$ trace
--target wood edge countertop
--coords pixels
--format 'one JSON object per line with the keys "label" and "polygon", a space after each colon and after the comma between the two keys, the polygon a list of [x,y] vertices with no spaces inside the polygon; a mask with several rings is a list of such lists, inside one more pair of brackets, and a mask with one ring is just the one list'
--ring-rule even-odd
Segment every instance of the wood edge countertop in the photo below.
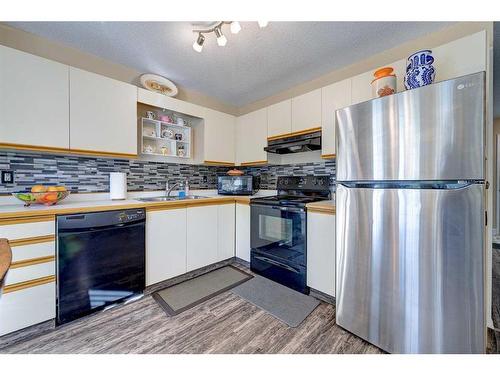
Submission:
{"label": "wood edge countertop", "polygon": [[335,203],[336,202],[332,200],[328,200],[326,201],[322,201],[310,203],[306,204],[307,210],[307,212],[320,213],[334,215],[336,214]]}
{"label": "wood edge countertop", "polygon": [[1,285],[6,274],[11,264],[12,258],[12,254],[11,249],[7,240],[8,239],[0,239],[0,285]]}
{"label": "wood edge countertop", "polygon": [[18,219],[52,215],[59,215],[81,213],[142,208],[152,211],[184,208],[191,207],[214,205],[237,203],[244,204],[249,204],[251,198],[242,196],[230,196],[224,197],[218,196],[195,199],[158,202],[146,202],[133,199],[129,199],[122,201],[87,201],[66,203],[62,203],[52,206],[39,206],[25,207],[21,205],[16,205],[0,206],[0,225]]}

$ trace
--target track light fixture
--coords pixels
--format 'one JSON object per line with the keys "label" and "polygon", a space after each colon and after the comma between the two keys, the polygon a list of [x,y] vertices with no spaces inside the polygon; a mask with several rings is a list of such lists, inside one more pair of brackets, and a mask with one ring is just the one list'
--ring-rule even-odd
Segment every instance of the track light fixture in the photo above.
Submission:
{"label": "track light fixture", "polygon": [[193,49],[197,52],[201,52],[203,48],[203,44],[205,40],[205,36],[204,38],[203,34],[199,33],[197,38],[193,44]]}
{"label": "track light fixture", "polygon": [[[205,35],[210,33],[214,33],[216,37],[217,44],[222,47],[227,44],[227,39],[222,30],[223,25],[228,24],[230,25],[230,30],[232,34],[237,34],[242,30],[241,24],[237,21],[218,21],[214,22],[205,22],[201,24],[193,24],[193,32],[198,34],[193,44],[193,49],[197,52],[202,52],[203,46],[205,39]],[[268,21],[258,21],[259,28],[263,28],[268,25]]]}
{"label": "track light fixture", "polygon": [[221,27],[222,25],[218,26],[220,27],[215,28],[214,32],[215,32],[217,43],[218,45],[222,47],[226,45],[227,43],[227,39],[223,33],[222,32]]}

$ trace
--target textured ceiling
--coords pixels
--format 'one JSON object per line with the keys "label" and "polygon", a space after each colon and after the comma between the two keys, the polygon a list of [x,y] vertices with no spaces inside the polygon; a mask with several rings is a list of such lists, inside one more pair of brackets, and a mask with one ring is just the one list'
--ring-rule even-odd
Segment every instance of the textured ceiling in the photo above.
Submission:
{"label": "textured ceiling", "polygon": [[418,37],[449,25],[438,22],[270,22],[266,28],[260,30],[256,22],[242,22],[242,31],[236,35],[230,34],[228,25],[224,28],[228,41],[226,47],[218,47],[213,36],[207,38],[202,53],[195,52],[192,48],[194,37],[190,23],[186,22],[10,22],[11,26],[60,42],[145,73],[149,72],[163,75],[183,87],[201,92],[233,106],[242,106],[315,78],[330,71],[340,68]]}

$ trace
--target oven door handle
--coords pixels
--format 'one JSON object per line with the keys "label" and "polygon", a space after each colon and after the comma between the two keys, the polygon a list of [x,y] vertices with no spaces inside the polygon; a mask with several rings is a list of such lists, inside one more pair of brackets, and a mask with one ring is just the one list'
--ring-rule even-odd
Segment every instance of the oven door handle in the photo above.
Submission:
{"label": "oven door handle", "polygon": [[281,206],[272,206],[273,209],[276,209],[281,211],[298,212],[304,212],[306,211],[302,208],[293,207]]}
{"label": "oven door handle", "polygon": [[292,267],[277,261],[271,259],[266,257],[260,256],[255,256],[255,258],[260,260],[274,265],[279,267],[298,274],[301,272]]}

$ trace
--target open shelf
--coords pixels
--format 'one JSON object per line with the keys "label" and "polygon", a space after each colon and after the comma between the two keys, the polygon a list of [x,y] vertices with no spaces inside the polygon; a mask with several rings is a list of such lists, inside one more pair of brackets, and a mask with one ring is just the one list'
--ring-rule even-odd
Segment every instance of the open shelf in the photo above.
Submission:
{"label": "open shelf", "polygon": [[[141,141],[141,153],[144,155],[149,155],[182,158],[187,159],[191,157],[191,142],[192,130],[190,126],[183,125],[156,120],[142,117],[140,120]],[[181,150],[184,150],[183,155]]]}

